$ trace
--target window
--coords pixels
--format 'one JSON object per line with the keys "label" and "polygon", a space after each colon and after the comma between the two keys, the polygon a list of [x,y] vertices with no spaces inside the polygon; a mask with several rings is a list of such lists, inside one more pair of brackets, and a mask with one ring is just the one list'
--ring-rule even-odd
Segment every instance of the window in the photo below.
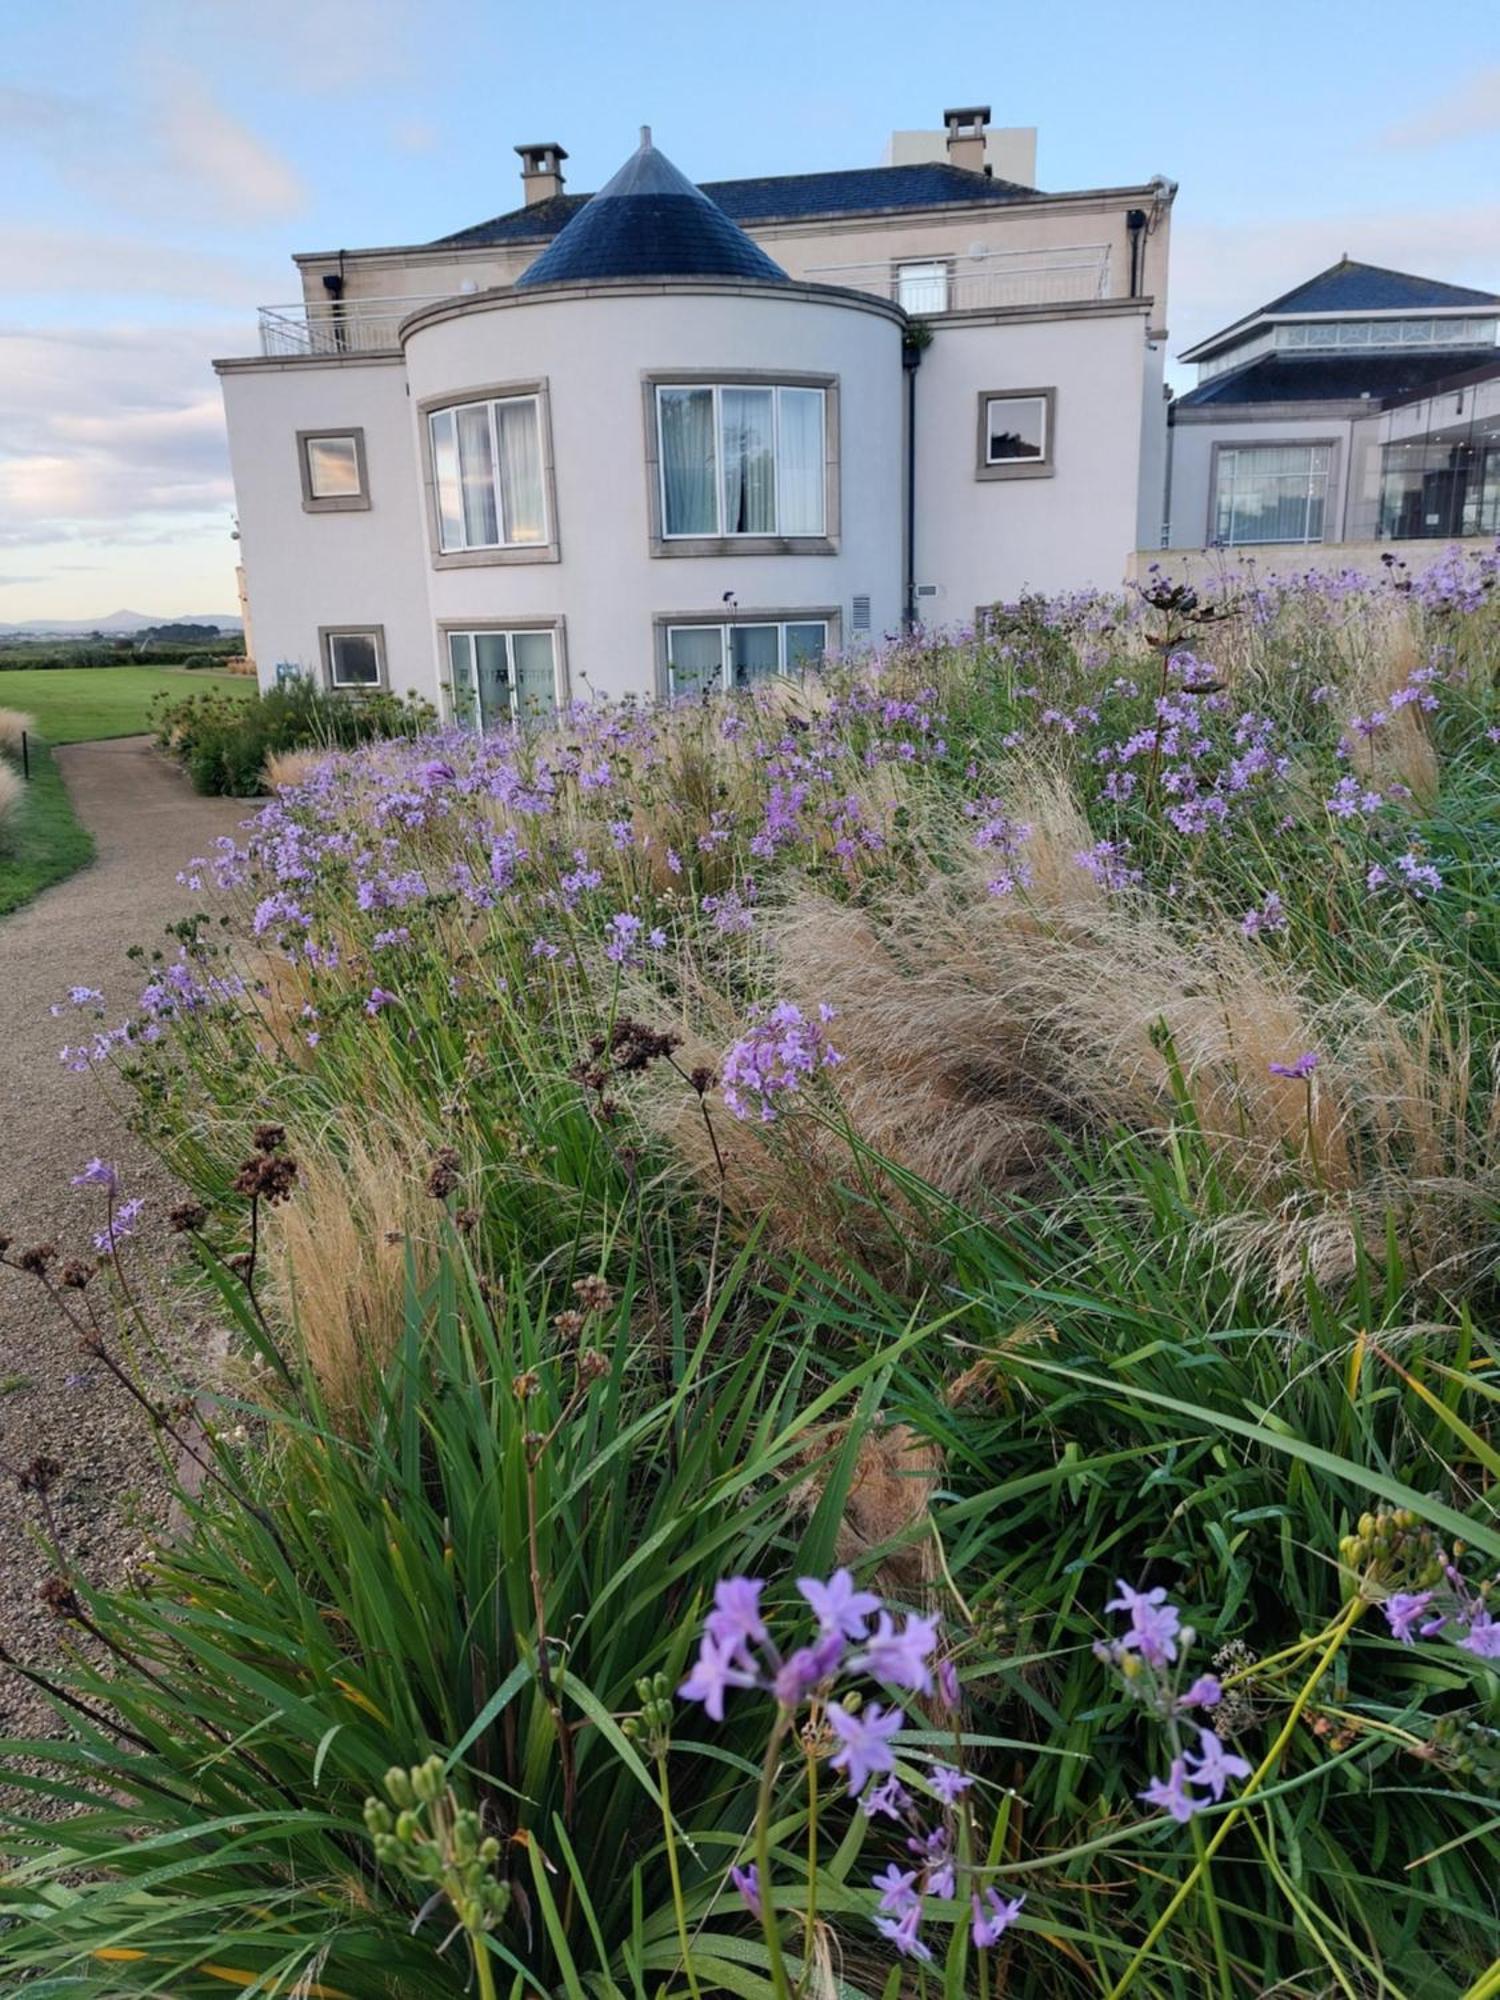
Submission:
{"label": "window", "polygon": [[1382,449],[1379,524],[1379,536],[1419,539],[1500,534],[1500,447],[1481,439],[1445,443],[1433,438],[1386,444]]}
{"label": "window", "polygon": [[437,544],[442,554],[538,547],[548,542],[547,508],[544,488],[540,397],[528,394],[430,411],[427,419],[437,520]]}
{"label": "window", "polygon": [[557,632],[552,627],[509,630],[488,628],[448,631],[447,641],[454,721],[465,727],[484,730],[505,723],[550,717],[559,705]]}
{"label": "window", "polygon": [[918,315],[946,312],[949,308],[950,267],[945,261],[900,262],[895,267],[897,303],[909,314]]}
{"label": "window", "polygon": [[320,633],[327,683],[332,689],[361,690],[382,686],[384,679],[384,642],[383,627],[366,628],[323,628]]}
{"label": "window", "polygon": [[1021,466],[1029,468],[1048,463],[1051,448],[1050,392],[1041,391],[1003,396],[988,396],[983,399],[983,463],[986,468]]}
{"label": "window", "polygon": [[364,510],[370,506],[365,463],[364,434],[362,428],[337,431],[317,432],[303,431],[296,434],[304,511],[325,512]]}
{"label": "window", "polygon": [[674,699],[729,687],[743,688],[778,675],[795,674],[817,665],[828,648],[829,622],[826,617],[778,621],[749,619],[723,624],[666,625],[667,691]]}
{"label": "window", "polygon": [[1332,448],[1326,443],[1297,445],[1219,446],[1216,453],[1211,539],[1229,547],[1261,543],[1311,543],[1323,540]]}
{"label": "window", "polygon": [[826,400],[822,386],[716,384],[656,386],[656,444],[660,469],[661,520],[664,538],[822,538],[826,533]]}

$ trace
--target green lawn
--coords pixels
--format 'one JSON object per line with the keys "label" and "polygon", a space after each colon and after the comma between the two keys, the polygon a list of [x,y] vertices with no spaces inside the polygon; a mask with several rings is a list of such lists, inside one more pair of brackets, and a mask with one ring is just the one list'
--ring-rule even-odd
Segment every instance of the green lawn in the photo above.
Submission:
{"label": "green lawn", "polygon": [[34,719],[37,732],[30,745],[31,781],[19,809],[0,832],[0,917],[16,908],[93,859],[94,840],[77,819],[50,746],[146,733],[152,726],[152,705],[160,692],[179,698],[203,688],[248,698],[257,690],[254,677],[179,668],[125,665],[93,668],[23,669],[0,671],[0,707],[22,711]]}
{"label": "green lawn", "polygon": [[151,705],[158,693],[180,698],[202,689],[249,697],[257,690],[253,676],[180,668],[124,665],[92,668],[25,669],[0,671],[0,706],[19,710],[35,718],[38,735],[53,745],[146,733],[152,725]]}
{"label": "green lawn", "polygon": [[76,818],[60,771],[47,744],[34,740],[30,751],[31,780],[16,812],[0,828],[0,916],[5,915],[91,860],[95,851],[92,837]]}

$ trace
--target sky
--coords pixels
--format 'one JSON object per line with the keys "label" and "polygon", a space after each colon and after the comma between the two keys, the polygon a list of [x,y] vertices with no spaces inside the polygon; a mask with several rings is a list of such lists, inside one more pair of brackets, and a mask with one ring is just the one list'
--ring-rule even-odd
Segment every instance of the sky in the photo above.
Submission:
{"label": "sky", "polygon": [[1500,291],[1500,9],[1465,9],[1461,33],[1427,33],[1405,0],[1264,0],[1164,10],[1087,0],[1019,7],[997,0],[764,0],[732,8],[707,0],[144,0],[2,0],[0,48],[0,623],[135,610],[161,616],[234,610],[233,500],[213,357],[255,352],[255,307],[298,296],[292,252],[423,241],[521,205],[517,141],[559,140],[569,150],[568,186],[596,188],[634,147],[639,125],[694,180],[877,164],[891,129],[935,127],[945,105],[989,102],[997,124],[1039,127],[1038,184],[1051,190],[1140,183],[1161,172],[1180,183],[1172,237],[1171,354],[1344,254]]}

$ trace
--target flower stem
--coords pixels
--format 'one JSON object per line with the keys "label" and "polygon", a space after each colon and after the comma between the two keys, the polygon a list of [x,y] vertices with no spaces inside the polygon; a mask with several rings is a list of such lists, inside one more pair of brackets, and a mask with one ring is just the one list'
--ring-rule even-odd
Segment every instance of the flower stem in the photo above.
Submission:
{"label": "flower stem", "polygon": [[1367,1600],[1357,1595],[1332,1629],[1324,1649],[1305,1684],[1299,1692],[1276,1739],[1237,1797],[1234,1809],[1223,1818],[1191,1872],[1181,1884],[1140,1945],[1118,1981],[1110,1988],[1105,2000],[1119,2000],[1131,1986],[1146,1959],[1245,1810],[1252,1796],[1277,1764],[1321,1678],[1364,1609]]}
{"label": "flower stem", "polygon": [[497,2000],[493,1973],[490,1963],[490,1955],[481,1934],[470,1937],[477,1978],[480,2000]]}
{"label": "flower stem", "polygon": [[656,1760],[668,1867],[684,1973],[694,2000],[701,2000],[692,1959],[670,1802],[667,1760],[664,1752],[659,1752]]}
{"label": "flower stem", "polygon": [[804,1926],[804,1964],[801,1988],[806,1988],[813,1965],[817,1899],[818,1825],[818,1773],[815,1753],[810,1743],[806,1751],[808,1791],[807,1865],[808,1875],[807,1898]]}
{"label": "flower stem", "polygon": [[791,1725],[791,1711],[784,1707],[779,1708],[763,1762],[758,1791],[755,1830],[755,1845],[762,1928],[766,1941],[775,2000],[792,2000],[784,1962],[772,1895],[769,1830],[773,1791],[779,1763],[780,1748]]}

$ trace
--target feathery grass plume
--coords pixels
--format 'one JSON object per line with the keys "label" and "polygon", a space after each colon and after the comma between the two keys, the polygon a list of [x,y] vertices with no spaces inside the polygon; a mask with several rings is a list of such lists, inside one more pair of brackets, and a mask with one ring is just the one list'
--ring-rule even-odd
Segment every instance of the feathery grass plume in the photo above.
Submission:
{"label": "feathery grass plume", "polygon": [[20,759],[23,735],[35,733],[36,725],[32,717],[20,711],[0,706],[0,751]]}
{"label": "feathery grass plume", "polygon": [[0,830],[16,815],[25,796],[26,786],[21,776],[6,763],[0,762]]}
{"label": "feathery grass plume", "polygon": [[299,1131],[291,1142],[300,1166],[296,1199],[267,1211],[262,1221],[270,1293],[285,1321],[295,1327],[300,1347],[333,1419],[356,1432],[373,1405],[380,1381],[400,1341],[406,1320],[408,1286],[425,1284],[438,1253],[432,1203],[424,1191],[420,1152],[409,1151],[410,1135],[375,1132],[366,1138],[346,1130],[312,1135]]}
{"label": "feathery grass plume", "polygon": [[330,753],[325,749],[296,749],[270,752],[265,759],[263,770],[265,788],[274,794],[290,787],[306,783],[326,761]]}

